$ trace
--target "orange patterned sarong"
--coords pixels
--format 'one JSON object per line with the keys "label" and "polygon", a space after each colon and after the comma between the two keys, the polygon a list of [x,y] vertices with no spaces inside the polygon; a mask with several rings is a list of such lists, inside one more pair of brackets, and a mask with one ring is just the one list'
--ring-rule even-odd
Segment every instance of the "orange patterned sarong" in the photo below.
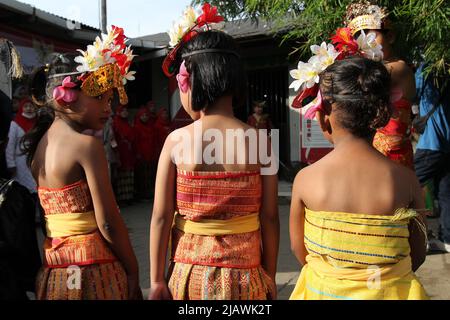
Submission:
{"label": "orange patterned sarong", "polygon": [[[57,238],[46,238],[44,244],[44,266],[38,275],[36,283],[37,300],[124,300],[128,298],[128,290],[127,279],[124,269],[107,244],[98,230],[90,231],[85,234],[81,232],[70,236]],[[39,197],[47,219],[51,220],[54,215],[66,215],[76,213],[81,214],[92,214],[93,206],[89,189],[85,180],[61,189],[55,189],[39,188]],[[47,226],[51,228],[51,224]]]}
{"label": "orange patterned sarong", "polygon": [[[172,234],[172,262],[169,274],[169,288],[175,300],[264,300],[270,297],[271,280],[261,266],[261,237],[260,230],[244,233],[215,236],[208,236],[185,233],[173,227]],[[190,221],[215,220],[228,220],[246,216],[259,212],[261,200],[261,178],[259,172],[189,172],[178,170],[177,179],[177,213],[185,219]]]}

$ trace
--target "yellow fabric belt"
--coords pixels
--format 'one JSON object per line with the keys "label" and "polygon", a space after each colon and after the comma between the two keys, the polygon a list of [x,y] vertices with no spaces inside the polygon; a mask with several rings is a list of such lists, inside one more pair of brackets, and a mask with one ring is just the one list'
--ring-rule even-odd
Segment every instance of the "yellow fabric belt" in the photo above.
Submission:
{"label": "yellow fabric belt", "polygon": [[88,234],[93,232],[98,229],[98,228],[94,212],[92,210],[91,212],[81,213],[71,213],[61,214],[47,215],[45,216],[46,224],[47,236],[51,238],[60,238],[79,235]]}
{"label": "yellow fabric belt", "polygon": [[235,218],[227,220],[211,220],[205,219],[197,222],[186,220],[180,215],[176,213],[175,220],[175,227],[183,232],[191,234],[207,236],[217,236],[247,233],[256,231],[260,229],[259,213],[255,213],[250,215]]}

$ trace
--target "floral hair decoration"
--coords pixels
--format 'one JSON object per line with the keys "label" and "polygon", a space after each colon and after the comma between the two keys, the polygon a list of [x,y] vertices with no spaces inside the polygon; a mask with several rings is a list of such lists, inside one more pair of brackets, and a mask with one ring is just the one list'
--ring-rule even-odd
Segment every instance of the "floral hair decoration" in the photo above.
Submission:
{"label": "floral hair decoration", "polygon": [[120,104],[127,105],[128,101],[124,86],[127,82],[135,80],[135,71],[129,71],[130,67],[135,56],[130,46],[126,46],[127,39],[122,28],[112,26],[108,33],[96,38],[95,42],[87,47],[87,51],[78,50],[82,55],[75,58],[75,62],[80,64],[77,68],[77,72],[66,74],[56,74],[49,77],[52,78],[67,76],[64,80],[62,85],[54,89],[53,96],[56,100],[68,102],[65,100],[76,97],[68,93],[78,85],[72,82],[70,76],[77,75],[77,78],[81,83],[80,87],[83,93],[91,97],[95,97],[100,95],[111,89],[117,89],[119,94]]}
{"label": "floral hair decoration", "polygon": [[180,21],[176,22],[171,30],[169,31],[170,41],[169,45],[173,48],[166,57],[163,63],[163,71],[167,77],[171,77],[175,75],[176,64],[178,51],[183,44],[189,41],[201,32],[215,28],[220,28],[224,18],[218,14],[217,7],[212,7],[209,3],[205,3],[202,8],[202,12],[199,16],[193,7],[188,7],[185,11]]}
{"label": "floral hair decoration", "polygon": [[[291,70],[290,74],[295,80],[291,83],[290,88],[300,92],[294,100],[292,107],[297,109],[302,108],[307,109],[305,116],[306,119],[314,119],[316,111],[321,109],[323,100],[319,88],[320,74],[337,60],[341,60],[350,55],[359,55],[377,61],[383,60],[382,46],[376,42],[376,36],[373,32],[366,35],[364,31],[361,31],[361,35],[356,39],[353,37],[349,28],[339,28],[331,39],[334,44],[328,44],[324,41],[320,46],[316,45],[311,46],[311,50],[314,55],[309,60],[307,63],[300,61],[297,69]],[[303,107],[303,101],[310,97],[315,97],[312,102]]]}
{"label": "floral hair decoration", "polygon": [[76,101],[77,97],[76,92],[72,89],[78,86],[77,85],[77,84],[72,82],[70,75],[63,80],[62,85],[55,88],[53,92],[53,98],[59,103],[63,102],[68,103],[70,103]]}
{"label": "floral hair decoration", "polygon": [[185,61],[184,60],[180,67],[180,71],[178,75],[176,77],[180,91],[184,93],[186,93],[189,89],[190,85],[189,81],[190,79],[190,75],[187,70],[185,65]]}

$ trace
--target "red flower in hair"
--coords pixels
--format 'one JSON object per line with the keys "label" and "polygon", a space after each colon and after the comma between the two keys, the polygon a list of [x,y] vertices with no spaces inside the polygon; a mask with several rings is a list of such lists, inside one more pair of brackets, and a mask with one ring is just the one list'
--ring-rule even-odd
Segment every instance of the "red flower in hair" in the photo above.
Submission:
{"label": "red flower in hair", "polygon": [[203,9],[203,13],[202,15],[198,17],[197,22],[198,26],[200,27],[206,24],[211,23],[219,23],[225,20],[224,19],[224,18],[218,14],[218,12],[217,7],[211,7],[210,3],[205,3],[202,8]]}
{"label": "red flower in hair", "polygon": [[333,44],[335,44],[338,51],[341,52],[339,59],[343,59],[347,56],[357,54],[359,50],[358,44],[353,37],[349,28],[338,28],[335,35],[331,37]]}
{"label": "red flower in hair", "polygon": [[117,36],[114,41],[114,44],[120,46],[121,49],[123,49],[126,47],[125,43],[126,37],[124,34],[124,30],[125,29],[114,26],[112,26],[112,30]]}

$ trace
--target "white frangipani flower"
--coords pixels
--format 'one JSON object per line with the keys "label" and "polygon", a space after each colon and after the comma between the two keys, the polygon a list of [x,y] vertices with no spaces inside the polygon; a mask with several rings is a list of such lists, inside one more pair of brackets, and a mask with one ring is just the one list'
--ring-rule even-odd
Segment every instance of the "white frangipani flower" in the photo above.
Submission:
{"label": "white frangipani flower", "polygon": [[314,65],[315,67],[320,69],[320,71],[324,71],[327,67],[334,63],[336,59],[340,53],[336,51],[335,47],[331,44],[327,45],[324,41],[320,46],[315,45],[311,46],[311,51],[315,54],[308,62]]}
{"label": "white frangipani flower", "polygon": [[198,18],[198,14],[193,7],[189,6],[184,12],[183,15],[178,22],[175,22],[171,30],[168,32],[170,39],[169,45],[174,48],[181,40],[185,33],[195,25]]}
{"label": "white frangipani flower", "polygon": [[311,88],[316,84],[319,83],[319,75],[321,71],[317,64],[307,63],[300,61],[297,69],[291,70],[290,73],[291,77],[296,80],[291,83],[290,87],[297,91],[302,87]]}
{"label": "white frangipani flower", "polygon": [[172,47],[175,47],[179,42],[182,38],[184,34],[184,27],[179,24],[174,24],[174,25],[170,31],[168,32],[170,39],[169,45]]}
{"label": "white frangipani flower", "polygon": [[360,52],[364,55],[364,57],[371,59],[375,61],[381,61],[383,58],[383,54],[382,47],[376,40],[377,35],[373,32],[370,32],[367,36],[364,31],[363,29],[360,36],[359,36],[356,41],[358,44]]}
{"label": "white frangipani flower", "polygon": [[123,84],[126,85],[127,81],[134,81],[135,79],[135,77],[136,71],[131,71],[129,72],[124,76],[123,80]]}
{"label": "white frangipani flower", "polygon": [[194,8],[189,6],[184,13],[182,18],[180,24],[184,29],[186,31],[193,27],[196,23],[198,15],[195,10]]}

